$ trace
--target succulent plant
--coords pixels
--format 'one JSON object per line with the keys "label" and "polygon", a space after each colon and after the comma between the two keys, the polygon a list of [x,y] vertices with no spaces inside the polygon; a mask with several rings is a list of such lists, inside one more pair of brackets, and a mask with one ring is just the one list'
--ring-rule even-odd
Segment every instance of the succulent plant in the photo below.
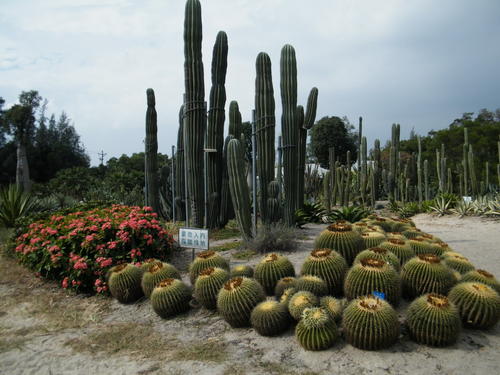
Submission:
{"label": "succulent plant", "polygon": [[430,254],[439,255],[434,252],[432,248],[431,243],[422,237],[421,236],[417,236],[407,241],[413,251],[414,251],[415,255],[424,254]]}
{"label": "succulent plant", "polygon": [[141,280],[143,273],[140,268],[130,264],[120,264],[110,269],[109,274],[108,283],[111,295],[122,303],[131,303],[136,301],[144,295],[141,286]]}
{"label": "succulent plant", "polygon": [[320,307],[324,308],[332,317],[336,323],[340,322],[342,318],[342,314],[345,307],[345,300],[332,297],[333,296],[325,296],[320,299]]}
{"label": "succulent plant", "polygon": [[164,263],[160,260],[154,258],[150,258],[143,261],[140,267],[144,272],[148,270],[149,270],[150,266],[154,265],[155,264],[160,264]]}
{"label": "succulent plant", "polygon": [[145,270],[142,277],[141,286],[145,296],[149,298],[154,288],[161,280],[169,278],[181,279],[180,273],[173,265],[166,263],[161,262],[151,264],[148,269]]}
{"label": "succulent plant", "polygon": [[391,232],[393,227],[393,222],[391,219],[379,217],[377,217],[372,220],[373,225],[377,225],[381,227],[384,231],[389,232]]}
{"label": "succulent plant", "polygon": [[250,316],[253,309],[256,305],[265,300],[265,294],[261,285],[253,279],[244,277],[235,277],[226,282],[220,290],[217,299],[217,309],[221,316],[233,327],[241,327],[250,325]]}
{"label": "succulent plant", "polygon": [[303,275],[313,275],[322,278],[326,283],[330,294],[336,296],[341,296],[343,292],[343,285],[346,272],[348,268],[345,259],[336,252],[330,249],[317,249],[312,251],[309,257],[305,261],[302,266],[301,273]]}
{"label": "succulent plant", "polygon": [[464,324],[473,328],[484,329],[490,328],[496,324],[500,318],[500,296],[494,289],[484,284],[477,282],[464,282],[456,285],[449,293],[448,298],[458,307],[460,315]]}
{"label": "succulent plant", "polygon": [[229,273],[224,269],[216,267],[209,267],[201,271],[195,283],[194,294],[195,298],[206,308],[212,310],[217,308],[217,298],[219,291],[227,280],[229,279]]}
{"label": "succulent plant", "polygon": [[384,293],[385,297],[393,306],[397,306],[401,297],[401,284],[399,275],[391,265],[383,260],[371,258],[361,259],[359,264],[354,265],[347,274],[344,285],[344,291],[345,295],[348,300],[354,299],[361,296],[369,295],[375,292],[379,292]]}
{"label": "succulent plant", "polygon": [[190,278],[191,284],[195,284],[196,279],[201,271],[206,268],[211,267],[217,267],[222,268],[229,271],[229,265],[226,259],[225,259],[214,251],[209,250],[198,253],[194,260],[189,267]]}
{"label": "succulent plant", "polygon": [[475,269],[475,266],[465,257],[463,255],[456,252],[450,251],[443,254],[442,257],[443,262],[449,267],[463,274],[464,274]]}
{"label": "succulent plant", "polygon": [[325,281],[321,278],[317,276],[311,275],[304,275],[296,280],[294,287],[299,291],[308,291],[314,294],[319,297],[324,296],[328,294],[328,287]]}
{"label": "succulent plant", "polygon": [[437,254],[435,255],[441,256],[448,252],[453,252],[452,248],[446,243],[441,241],[437,242],[431,242],[431,252]]}
{"label": "succulent plant", "polygon": [[386,236],[382,233],[378,231],[367,230],[369,231],[362,232],[361,235],[363,239],[365,249],[375,247],[386,241]]}
{"label": "succulent plant", "polygon": [[484,270],[479,269],[473,270],[468,272],[462,276],[460,281],[467,282],[480,282],[489,286],[493,288],[496,292],[500,294],[500,282],[490,273]]}
{"label": "succulent plant", "polygon": [[426,233],[422,232],[421,235],[423,238],[430,242],[442,242],[441,239],[428,233]]}
{"label": "succulent plant", "polygon": [[312,307],[318,306],[320,300],[313,293],[305,291],[298,291],[289,299],[288,308],[291,316],[296,320],[300,320],[302,312],[307,308]]}
{"label": "succulent plant", "polygon": [[184,283],[180,280],[172,278],[168,278],[159,282],[153,290],[150,297],[152,308],[161,318],[167,318],[184,312],[190,309],[191,293],[191,289]]}
{"label": "succulent plant", "polygon": [[251,278],[253,277],[254,272],[252,267],[247,265],[237,265],[231,269],[230,276],[232,277],[243,276]]}
{"label": "succulent plant", "polygon": [[297,291],[296,288],[292,287],[290,287],[285,289],[279,298],[278,301],[288,307],[289,302],[293,295],[298,292]]}
{"label": "succulent plant", "polygon": [[406,323],[408,327],[411,339],[421,344],[440,347],[450,345],[456,342],[459,336],[461,328],[461,319],[457,308],[446,296],[431,293],[423,295],[412,302],[408,308],[406,314]]}
{"label": "succulent plant", "polygon": [[400,265],[398,257],[388,250],[380,247],[373,247],[362,251],[362,252],[357,255],[353,263],[353,265],[359,264],[361,260],[369,258],[375,259],[382,260],[388,263],[393,266],[398,273],[400,269]]}
{"label": "succulent plant", "polygon": [[386,232],[386,237],[389,239],[396,239],[406,241],[407,239],[404,235],[399,232]]}
{"label": "succulent plant", "polygon": [[295,331],[295,335],[299,343],[304,349],[317,351],[327,349],[333,345],[338,336],[338,332],[337,327],[332,317],[321,307],[313,307],[311,308],[307,308],[303,311],[301,320],[297,325]]}
{"label": "succulent plant", "polygon": [[403,219],[399,219],[395,218],[397,219],[392,219],[391,228],[391,232],[396,232],[400,233],[405,231],[409,229],[414,229],[414,227],[410,225],[410,223]]}
{"label": "succulent plant", "polygon": [[409,228],[402,232],[402,234],[408,239],[412,239],[421,235],[421,230],[413,227]]}
{"label": "succulent plant", "polygon": [[405,264],[407,261],[415,256],[414,252],[411,248],[407,241],[400,240],[396,239],[388,239],[388,240],[380,244],[378,247],[386,249],[390,251],[398,257],[401,266]]}
{"label": "succulent plant", "polygon": [[352,226],[353,230],[358,231],[356,232],[362,233],[369,230],[368,228],[369,224],[365,223],[367,222],[360,221],[352,224]]}
{"label": "succulent plant", "polygon": [[286,305],[280,303],[276,301],[265,301],[258,304],[252,311],[250,319],[252,327],[260,334],[264,336],[273,336],[281,333],[287,330],[292,322]]}
{"label": "succulent plant", "polygon": [[361,297],[350,302],[344,311],[342,319],[345,337],[347,342],[360,349],[371,350],[375,350],[389,347],[397,341],[400,330],[400,325],[397,314],[391,305],[387,302],[370,295]]}
{"label": "succulent plant", "polygon": [[295,271],[292,263],[285,257],[276,253],[271,253],[267,255],[255,266],[254,277],[263,287],[265,291],[268,295],[272,295],[278,281],[284,277],[295,277]]}
{"label": "succulent plant", "polygon": [[315,241],[315,248],[319,249],[328,248],[337,251],[346,261],[348,265],[351,265],[356,255],[365,248],[362,236],[357,232],[353,230],[351,224],[341,224],[337,223],[328,226],[326,230],[323,231]]}
{"label": "succulent plant", "polygon": [[296,282],[296,278],[294,277],[284,277],[278,281],[275,288],[274,293],[274,294],[278,300],[279,299],[285,290],[292,287],[295,287]]}
{"label": "succulent plant", "polygon": [[446,295],[451,288],[456,283],[456,279],[450,269],[440,261],[440,258],[432,254],[420,254],[407,262],[401,269],[401,276],[403,291],[403,295],[408,298],[413,298],[428,293],[434,293]]}

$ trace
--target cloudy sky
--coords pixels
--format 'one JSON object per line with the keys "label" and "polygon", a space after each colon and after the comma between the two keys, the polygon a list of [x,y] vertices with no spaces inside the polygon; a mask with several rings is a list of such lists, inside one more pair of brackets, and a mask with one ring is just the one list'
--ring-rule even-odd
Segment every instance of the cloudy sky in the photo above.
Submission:
{"label": "cloudy sky", "polygon": [[[228,69],[226,85],[228,100],[238,100],[244,121],[250,119],[254,98],[255,58],[261,50],[271,55],[278,119],[281,114],[279,91],[279,57],[281,47],[288,42],[295,47],[298,66],[299,103],[305,104],[311,86],[319,89],[318,118],[329,115],[346,116],[354,123],[363,115],[365,132],[371,145],[376,136],[384,142],[390,135],[390,125],[396,121],[402,125],[402,137],[406,137],[413,127],[419,134],[445,127],[464,112],[476,112],[482,108],[495,109],[500,107],[500,1],[496,0],[383,0],[316,0],[307,2],[296,0],[202,0],[203,48],[207,94],[209,89],[211,51],[218,30],[227,31],[229,43]],[[0,0],[0,94],[9,105],[15,103],[20,91],[34,89],[49,100],[49,112],[60,113],[63,109],[71,117],[94,164],[98,162],[98,152],[102,150],[110,157],[142,151],[147,87],[153,87],[156,93],[159,133],[159,152],[168,153],[176,140],[178,111],[184,90],[183,71],[183,32],[184,0]]]}

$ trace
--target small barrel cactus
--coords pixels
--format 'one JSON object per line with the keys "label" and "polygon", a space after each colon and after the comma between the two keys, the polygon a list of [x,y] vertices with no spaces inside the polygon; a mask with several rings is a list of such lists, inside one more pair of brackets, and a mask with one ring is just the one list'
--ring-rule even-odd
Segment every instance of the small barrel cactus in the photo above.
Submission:
{"label": "small barrel cactus", "polygon": [[330,348],[335,342],[338,336],[338,332],[337,327],[332,317],[321,307],[314,307],[310,308],[307,308],[303,311],[301,320],[297,325],[295,331],[295,335],[299,343],[304,349],[314,351],[324,350]]}
{"label": "small barrel cactus", "polygon": [[386,237],[383,233],[376,231],[369,230],[369,231],[362,232],[361,235],[363,239],[365,249],[366,248],[370,248],[375,247],[386,241]]}
{"label": "small barrel cactus", "polygon": [[358,231],[356,232],[362,233],[369,230],[368,228],[368,224],[364,222],[360,221],[352,224],[352,226],[353,230]]}
{"label": "small barrel cactus", "polygon": [[146,259],[141,265],[140,268],[145,272],[149,270],[150,266],[154,265],[155,264],[160,264],[164,263],[160,260],[153,258],[148,258],[150,259]]}
{"label": "small barrel cactus", "polygon": [[401,296],[401,284],[399,275],[391,265],[383,260],[371,258],[361,259],[359,264],[354,265],[347,274],[344,286],[344,294],[348,300],[378,292],[384,293],[386,300],[394,306],[398,306]]}
{"label": "small barrel cactus", "polygon": [[414,251],[415,255],[424,254],[433,254],[439,256],[440,254],[435,253],[432,248],[431,243],[422,237],[418,236],[413,238],[409,240],[408,239],[408,243],[413,251]]}
{"label": "small barrel cactus", "polygon": [[342,318],[342,314],[345,306],[345,300],[332,297],[333,296],[325,296],[320,299],[320,307],[324,308],[332,317],[336,323],[340,322]]}
{"label": "small barrel cactus", "polygon": [[194,260],[189,267],[190,280],[192,285],[194,285],[197,277],[202,270],[209,267],[218,267],[229,271],[229,265],[226,259],[225,259],[214,251],[209,250],[198,253]]}
{"label": "small barrel cactus", "polygon": [[490,273],[484,270],[479,269],[470,271],[463,275],[460,281],[467,282],[480,282],[489,286],[493,288],[496,292],[500,294],[500,282]]}
{"label": "small barrel cactus", "polygon": [[197,301],[199,301],[205,308],[213,310],[217,308],[217,298],[219,291],[227,280],[229,279],[229,273],[224,269],[216,267],[211,267],[203,269],[199,275],[195,282],[194,295]]}
{"label": "small barrel cactus", "polygon": [[336,252],[330,249],[317,249],[312,251],[309,257],[305,261],[302,266],[301,273],[303,275],[312,275],[317,276],[324,280],[328,287],[329,294],[336,296],[341,296],[343,292],[343,286],[344,280],[348,267],[345,259]]}
{"label": "small barrel cactus", "polygon": [[295,293],[297,293],[297,292],[296,288],[292,287],[285,289],[279,298],[278,301],[284,305],[288,308],[288,305],[290,300]]}
{"label": "small barrel cactus", "polygon": [[244,277],[235,277],[226,282],[220,290],[217,299],[217,309],[221,316],[233,327],[243,327],[250,325],[250,316],[253,309],[256,305],[265,300],[265,294],[261,285],[253,279]]}
{"label": "small barrel cactus", "polygon": [[427,233],[423,233],[422,231],[421,236],[422,237],[428,241],[432,243],[441,242],[442,242],[440,238],[437,237]]}
{"label": "small barrel cactus", "polygon": [[161,280],[169,278],[181,279],[179,271],[173,266],[170,264],[161,262],[159,263],[153,263],[145,271],[142,278],[141,285],[145,296],[149,298],[154,288]]}
{"label": "small barrel cactus", "polygon": [[294,287],[299,291],[308,291],[314,294],[319,297],[323,296],[328,294],[328,287],[325,281],[321,278],[317,276],[311,275],[304,275],[296,280]]}
{"label": "small barrel cactus", "polygon": [[401,266],[405,264],[407,261],[415,256],[414,252],[406,241],[395,239],[388,239],[388,240],[380,244],[378,247],[384,248],[390,251],[398,257]]}
{"label": "small barrel cactus", "polygon": [[278,281],[284,277],[295,277],[295,271],[292,263],[284,256],[274,253],[270,253],[263,258],[260,263],[255,266],[254,277],[263,287],[265,291],[268,295],[272,295]]}
{"label": "small barrel cactus", "polygon": [[232,277],[243,276],[251,278],[253,277],[254,271],[252,267],[247,265],[237,265],[231,269],[230,275],[232,279]]}
{"label": "small barrel cactus", "polygon": [[393,266],[395,270],[399,272],[400,266],[398,257],[388,250],[383,248],[377,247],[373,247],[363,251],[357,255],[354,261],[353,265],[360,263],[360,260],[370,258],[382,260],[388,263]]}
{"label": "small barrel cactus", "polygon": [[487,329],[495,325],[500,318],[500,296],[490,287],[485,284],[477,282],[463,282],[455,286],[449,293],[448,298],[456,305],[459,310],[460,315],[464,324],[472,328]]}
{"label": "small barrel cactus", "polygon": [[407,239],[402,233],[398,232],[386,232],[386,237],[389,239],[396,239],[406,241]]}
{"label": "small barrel cactus", "polygon": [[342,224],[336,223],[328,226],[327,229],[320,233],[315,242],[315,248],[322,249],[326,248],[335,250],[346,260],[347,264],[351,265],[356,255],[365,248],[362,236],[357,232],[352,229],[352,225],[348,224]]}
{"label": "small barrel cactus", "polygon": [[252,311],[250,319],[252,327],[260,334],[264,336],[275,336],[285,331],[289,328],[291,321],[287,306],[276,301],[265,301],[258,304]]}
{"label": "small barrel cactus", "polygon": [[439,256],[442,256],[449,252],[453,252],[453,251],[447,243],[443,242],[439,241],[441,242],[431,242],[430,244],[431,250],[430,252],[435,254]]}
{"label": "small barrel cactus", "polygon": [[288,305],[288,309],[292,317],[296,320],[300,320],[303,310],[307,308],[312,307],[318,306],[320,300],[315,295],[310,292],[304,291],[299,291],[295,293],[290,299]]}
{"label": "small barrel cactus", "polygon": [[452,252],[450,251],[443,254],[441,258],[446,265],[454,270],[458,271],[462,274],[464,274],[475,269],[475,267],[466,257],[456,252]]}
{"label": "small barrel cactus", "polygon": [[152,292],[150,298],[153,309],[160,317],[165,318],[171,317],[189,310],[191,298],[191,291],[189,287],[180,280],[171,278],[167,278],[159,282]]}
{"label": "small barrel cactus", "polygon": [[143,275],[143,271],[140,268],[130,264],[120,264],[110,269],[109,274],[108,283],[111,295],[122,303],[131,303],[136,301],[144,295],[141,286],[141,280]]}
{"label": "small barrel cactus", "polygon": [[406,322],[409,330],[410,336],[416,342],[426,345],[439,347],[450,345],[456,342],[460,333],[461,325],[461,320],[458,310],[454,304],[450,302],[446,296],[431,293],[423,295],[412,302],[408,308],[406,315]]}
{"label": "small barrel cactus", "polygon": [[370,295],[361,297],[350,302],[344,311],[342,320],[346,341],[355,347],[366,350],[375,350],[389,347],[396,342],[399,336],[400,326],[397,313],[389,303],[385,301]]}
{"label": "small barrel cactus", "polygon": [[387,218],[377,217],[372,220],[373,225],[377,225],[381,227],[385,232],[391,232],[393,227],[393,220]]}
{"label": "small barrel cactus", "polygon": [[275,288],[274,295],[279,299],[285,290],[292,287],[295,287],[296,279],[295,277],[284,277],[278,281]]}
{"label": "small barrel cactus", "polygon": [[408,229],[407,229],[401,233],[408,239],[412,239],[421,235],[421,230],[412,227]]}
{"label": "small barrel cactus", "polygon": [[440,261],[440,258],[432,254],[421,254],[416,257],[408,261],[401,269],[401,277],[403,289],[403,295],[408,298],[413,298],[428,293],[434,293],[446,295],[451,288],[456,283],[456,279],[450,269]]}

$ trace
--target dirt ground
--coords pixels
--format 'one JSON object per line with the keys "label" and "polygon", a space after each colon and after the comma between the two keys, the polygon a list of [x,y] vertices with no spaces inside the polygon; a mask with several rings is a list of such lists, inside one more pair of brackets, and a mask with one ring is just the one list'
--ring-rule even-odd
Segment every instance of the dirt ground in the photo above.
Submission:
{"label": "dirt ground", "polygon": [[[215,313],[201,308],[169,320],[163,320],[155,314],[147,300],[131,305],[122,305],[108,298],[68,295],[56,285],[37,279],[10,259],[3,257],[0,261],[0,374],[14,375],[19,374],[53,375],[64,374],[226,374],[412,374],[497,374],[500,367],[500,325],[489,331],[481,331],[464,329],[457,344],[446,348],[431,348],[411,342],[404,328],[397,344],[386,350],[372,352],[359,350],[340,339],[333,348],[320,352],[309,352],[302,349],[295,340],[293,329],[276,338],[261,337],[252,329],[233,329]],[[476,218],[436,217],[428,215],[417,215],[414,220],[420,229],[438,236],[457,251],[463,253],[477,266],[500,276],[500,222]],[[304,230],[299,250],[287,254],[299,272],[301,264],[313,247],[313,240],[325,225],[308,225]],[[256,264],[261,256],[243,259],[232,250],[222,253],[233,264]],[[178,253],[174,263],[185,272],[190,258],[190,253]],[[402,321],[407,304],[403,303],[398,310]]]}

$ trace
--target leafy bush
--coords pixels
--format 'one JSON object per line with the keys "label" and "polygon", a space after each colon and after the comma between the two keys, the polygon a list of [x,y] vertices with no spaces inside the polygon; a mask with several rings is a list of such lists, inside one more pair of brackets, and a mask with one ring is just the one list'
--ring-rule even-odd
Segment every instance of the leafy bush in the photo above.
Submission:
{"label": "leafy bush", "polygon": [[295,219],[297,227],[301,227],[305,224],[310,223],[318,223],[323,222],[323,220],[326,215],[326,210],[322,207],[321,203],[310,203],[304,202],[303,208],[296,210],[295,215]]}
{"label": "leafy bush", "polygon": [[106,293],[108,288],[105,279],[106,273],[111,267],[121,263],[139,263],[148,258],[165,259],[169,254],[174,242],[173,238],[160,224],[155,213],[148,207],[141,208],[118,205],[104,208],[95,208],[90,210],[55,214],[46,219],[31,223],[15,241],[15,252],[21,263],[44,277],[60,281],[63,288],[69,288],[79,292],[89,292]]}
{"label": "leafy bush", "polygon": [[285,224],[277,223],[264,226],[259,229],[257,236],[246,243],[246,246],[250,249],[260,253],[273,252],[283,252],[295,250],[297,246],[296,240],[298,236],[298,230],[284,225]]}
{"label": "leafy bush", "polygon": [[402,218],[408,218],[413,216],[421,212],[423,212],[421,206],[417,203],[419,202],[410,202],[405,204],[398,208],[397,212],[399,217]]}
{"label": "leafy bush", "polygon": [[449,202],[449,208],[453,208],[461,199],[461,198],[454,194],[450,193],[440,193],[436,196],[435,200],[443,200]]}
{"label": "leafy bush", "polygon": [[350,206],[348,207],[343,207],[339,209],[333,210],[330,216],[330,221],[345,220],[351,222],[356,222],[366,217],[371,214],[371,210],[361,206]]}
{"label": "leafy bush", "polygon": [[33,211],[37,210],[36,199],[29,193],[25,193],[15,185],[10,185],[6,188],[0,190],[0,225],[10,228],[14,227],[17,220]]}
{"label": "leafy bush", "polygon": [[445,196],[435,197],[434,204],[429,208],[440,216],[443,216],[449,213],[452,206],[452,200],[448,199]]}

